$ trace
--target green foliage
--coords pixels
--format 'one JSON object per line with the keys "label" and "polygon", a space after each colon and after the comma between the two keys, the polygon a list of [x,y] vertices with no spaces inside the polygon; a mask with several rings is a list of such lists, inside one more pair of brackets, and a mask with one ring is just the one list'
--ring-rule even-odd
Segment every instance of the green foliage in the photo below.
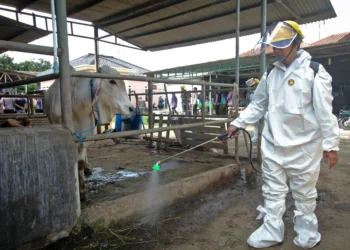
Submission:
{"label": "green foliage", "polygon": [[[3,54],[1,55],[0,56],[0,69],[9,70],[19,71],[40,72],[44,71],[48,69],[52,68],[52,64],[50,62],[40,58],[36,60],[34,59],[30,59],[32,60],[16,63],[14,62],[14,58],[7,55],[8,54]],[[37,90],[36,89],[36,83],[32,83],[32,84],[27,85],[27,90],[28,92]],[[25,88],[24,86],[20,86],[18,87],[17,88],[17,92],[20,93],[25,92]]]}
{"label": "green foliage", "polygon": [[0,69],[10,70],[21,71],[25,71],[40,72],[52,68],[52,64],[48,61],[45,60],[41,58],[37,59],[30,59],[32,60],[16,63],[14,62],[14,58],[7,55],[8,54],[2,54],[4,55],[0,55]]}
{"label": "green foliage", "polygon": [[[28,85],[27,86],[27,92],[35,91],[36,89],[37,84],[36,83],[32,83]],[[17,89],[17,93],[25,93],[25,87],[23,86],[18,86]]]}

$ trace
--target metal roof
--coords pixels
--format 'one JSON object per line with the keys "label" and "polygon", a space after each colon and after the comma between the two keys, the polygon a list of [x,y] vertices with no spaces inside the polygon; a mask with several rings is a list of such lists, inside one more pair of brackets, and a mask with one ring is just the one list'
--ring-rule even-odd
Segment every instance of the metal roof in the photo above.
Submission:
{"label": "metal roof", "polygon": [[[111,67],[114,68],[119,68],[127,69],[136,70],[136,72],[131,72],[127,74],[131,75],[137,75],[144,76],[145,73],[149,72],[149,70],[143,68],[112,56],[99,55],[99,67],[106,65]],[[95,55],[92,53],[88,53],[88,54],[72,60],[70,61],[70,65],[75,68],[81,66],[87,65],[94,66],[95,64]],[[53,69],[49,69],[47,70],[39,73],[38,76],[46,75],[49,74],[53,73]]]}
{"label": "metal roof", "polygon": [[[236,26],[236,0],[130,0],[126,1],[120,0],[69,0],[67,4],[67,13],[68,17],[91,22],[97,25],[102,29],[128,42],[146,50],[155,51],[216,41],[234,37]],[[296,20],[301,24],[337,17],[330,0],[267,0],[267,23],[287,19]],[[261,20],[261,0],[241,0],[241,35],[253,34],[260,30]],[[50,13],[50,1],[44,0],[0,0],[0,4],[15,7],[20,10],[25,8]]]}
{"label": "metal roof", "polygon": [[[149,70],[143,68],[125,61],[114,57],[113,56],[99,55],[99,67],[106,65],[115,68],[136,69],[139,74],[143,74],[144,73],[149,72]],[[95,55],[91,53],[88,53],[88,54],[70,61],[71,66],[75,67],[83,65],[95,65]]]}
{"label": "metal roof", "polygon": [[[208,73],[223,72],[229,73],[234,76],[236,65],[235,57],[228,59],[183,66],[149,72],[146,75],[154,75],[159,77],[172,78],[188,76],[187,77],[195,76]],[[302,44],[302,48],[310,53],[314,59],[327,58],[341,55],[345,56],[350,54],[350,31],[345,33],[335,34],[322,39],[310,44]],[[254,54],[253,49],[240,54],[240,76],[256,74],[257,77],[260,73],[260,57]],[[271,49],[268,49],[266,56],[266,60],[268,65],[274,62]]]}
{"label": "metal roof", "polygon": [[[0,36],[0,40],[3,40],[16,42],[29,43],[40,38],[50,34],[50,32],[41,29],[35,28],[24,23],[20,22],[18,23],[14,20],[0,15],[0,25],[1,29]],[[6,50],[0,50],[0,53],[6,52]]]}
{"label": "metal roof", "polygon": [[350,32],[344,32],[346,33],[335,34],[322,39],[315,42],[310,45],[312,46],[316,46],[329,44],[333,44],[337,43],[346,42],[350,41]]}

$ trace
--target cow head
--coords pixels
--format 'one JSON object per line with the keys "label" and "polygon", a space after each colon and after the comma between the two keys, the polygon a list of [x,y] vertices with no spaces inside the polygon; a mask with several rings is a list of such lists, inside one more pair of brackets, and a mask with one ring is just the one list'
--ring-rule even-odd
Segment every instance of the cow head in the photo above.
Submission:
{"label": "cow head", "polygon": [[[116,114],[129,115],[134,109],[134,108],[128,97],[125,84],[123,80],[99,79],[100,81],[94,84],[98,84],[96,92],[96,97],[98,100],[98,104],[100,109],[101,123],[104,124],[109,123]],[[99,72],[104,73],[121,75],[116,70],[111,68],[108,66],[104,66],[99,69]]]}

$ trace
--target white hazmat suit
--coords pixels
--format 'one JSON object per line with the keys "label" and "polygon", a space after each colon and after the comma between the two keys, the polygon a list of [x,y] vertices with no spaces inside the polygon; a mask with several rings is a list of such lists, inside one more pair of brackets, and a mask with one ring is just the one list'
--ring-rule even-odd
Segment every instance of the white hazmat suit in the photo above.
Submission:
{"label": "white hazmat suit", "polygon": [[285,200],[286,195],[290,189],[295,200],[294,223],[294,229],[298,235],[293,239],[296,245],[303,248],[313,248],[321,239],[321,235],[318,231],[318,222],[314,212],[316,205],[317,191],[315,187],[318,180],[323,151],[339,151],[339,129],[336,118],[332,114],[331,77],[320,64],[318,73],[314,77],[314,71],[309,67],[311,58],[310,54],[303,50],[298,50],[296,59],[287,67],[281,62],[275,62],[275,67],[269,74],[265,73],[260,82],[255,93],[253,102],[249,105],[231,125],[242,128],[255,123],[268,111],[267,121],[263,130],[261,147],[262,153],[262,170],[264,205],[256,208],[261,212],[257,219],[263,218],[264,222],[248,239],[248,244],[253,247],[260,248],[268,247],[282,242],[284,238],[284,225],[282,217],[286,209]]}

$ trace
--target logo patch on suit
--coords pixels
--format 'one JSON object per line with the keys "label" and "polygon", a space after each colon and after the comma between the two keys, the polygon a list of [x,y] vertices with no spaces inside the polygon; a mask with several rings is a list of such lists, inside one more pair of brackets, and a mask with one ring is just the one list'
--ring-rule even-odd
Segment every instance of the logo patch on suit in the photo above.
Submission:
{"label": "logo patch on suit", "polygon": [[291,80],[288,80],[288,84],[289,86],[293,86],[295,82],[293,79],[289,79]]}

